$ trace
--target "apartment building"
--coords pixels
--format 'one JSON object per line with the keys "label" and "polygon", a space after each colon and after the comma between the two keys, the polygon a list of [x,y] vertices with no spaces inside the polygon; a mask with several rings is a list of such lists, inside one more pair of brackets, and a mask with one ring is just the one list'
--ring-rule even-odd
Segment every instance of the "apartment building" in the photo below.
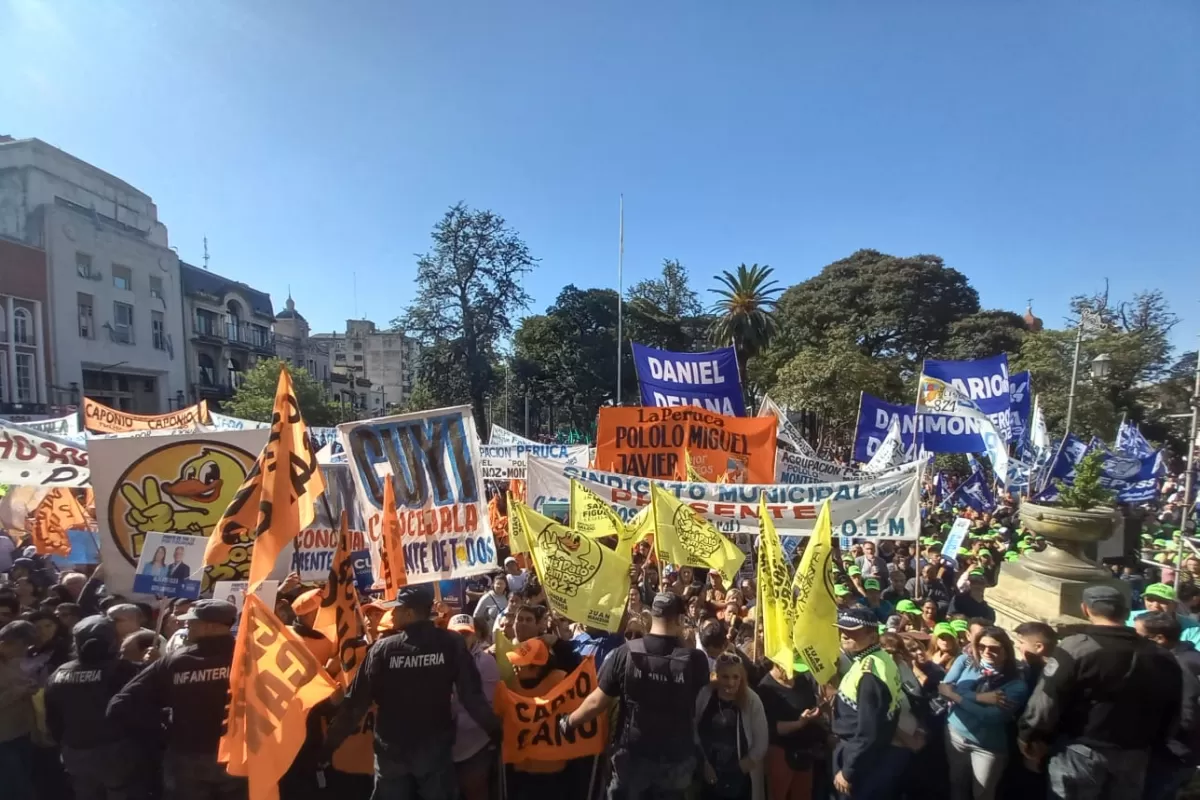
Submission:
{"label": "apartment building", "polygon": [[391,330],[380,331],[373,322],[366,320],[347,320],[345,333],[314,334],[313,338],[328,344],[334,381],[344,378],[353,378],[355,400],[364,404],[368,413],[379,414],[403,404],[411,393],[415,382],[420,350],[418,342],[400,332]]}
{"label": "apartment building", "polygon": [[50,360],[49,349],[50,333],[46,255],[43,250],[0,237],[0,418],[22,419],[48,416],[54,400],[49,389]]}

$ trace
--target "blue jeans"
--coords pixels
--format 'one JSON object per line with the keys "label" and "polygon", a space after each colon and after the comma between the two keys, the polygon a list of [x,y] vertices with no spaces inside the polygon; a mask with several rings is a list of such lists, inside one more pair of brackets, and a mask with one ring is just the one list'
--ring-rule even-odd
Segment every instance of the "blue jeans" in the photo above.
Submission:
{"label": "blue jeans", "polygon": [[450,746],[426,749],[418,754],[413,753],[411,758],[400,759],[375,752],[375,784],[370,800],[458,800],[458,784]]}
{"label": "blue jeans", "polygon": [[32,775],[33,745],[30,735],[25,735],[0,743],[0,778],[3,782],[6,800],[33,800],[34,794]]}

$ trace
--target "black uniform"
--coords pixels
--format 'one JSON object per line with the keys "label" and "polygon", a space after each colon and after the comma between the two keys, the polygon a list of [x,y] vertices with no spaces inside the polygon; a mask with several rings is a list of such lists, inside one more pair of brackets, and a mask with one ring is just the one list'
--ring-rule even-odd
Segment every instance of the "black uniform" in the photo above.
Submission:
{"label": "black uniform", "polygon": [[610,797],[641,796],[655,789],[660,797],[681,797],[690,784],[695,768],[694,723],[696,701],[700,690],[710,682],[707,656],[701,650],[680,646],[678,638],[651,634],[642,639],[629,642],[615,649],[605,661],[598,676],[598,686],[606,696],[620,698],[622,722],[612,753],[613,776],[609,789]]}
{"label": "black uniform", "polygon": [[376,773],[376,797],[412,797],[411,786],[415,783],[416,793],[426,800],[457,797],[451,750],[456,730],[451,701],[452,692],[478,725],[490,734],[498,736],[500,724],[482,690],[478,669],[461,636],[441,629],[428,620],[411,623],[400,632],[374,643],[357,673],[329,729],[324,751],[326,759],[358,725],[373,703],[377,706],[375,733]]}
{"label": "black uniform", "polygon": [[110,702],[106,718],[119,729],[130,732],[156,732],[165,739],[164,779],[168,800],[190,800],[194,798],[240,798],[246,795],[245,779],[230,776],[216,758],[229,700],[229,677],[235,641],[232,636],[216,636],[182,647],[147,667]]}
{"label": "black uniform", "polygon": [[76,800],[134,800],[145,797],[151,784],[145,746],[116,729],[106,720],[106,710],[111,698],[139,673],[138,665],[118,659],[116,627],[103,616],[91,616],[75,625],[74,634],[80,658],[63,664],[49,677],[44,697],[47,728],[61,746],[63,764],[72,781]]}

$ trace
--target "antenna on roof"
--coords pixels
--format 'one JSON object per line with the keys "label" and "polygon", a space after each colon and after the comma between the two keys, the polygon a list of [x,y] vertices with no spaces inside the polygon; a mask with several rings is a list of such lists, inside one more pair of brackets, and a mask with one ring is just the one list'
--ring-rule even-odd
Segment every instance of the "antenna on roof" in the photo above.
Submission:
{"label": "antenna on roof", "polygon": [[207,270],[209,269],[209,252],[208,247],[207,238],[206,235],[203,239],[203,253],[204,269]]}

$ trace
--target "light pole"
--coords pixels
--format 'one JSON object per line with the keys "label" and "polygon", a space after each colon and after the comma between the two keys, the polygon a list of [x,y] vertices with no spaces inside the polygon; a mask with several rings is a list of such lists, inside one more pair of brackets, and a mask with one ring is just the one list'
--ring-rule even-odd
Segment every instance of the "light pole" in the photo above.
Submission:
{"label": "light pole", "polygon": [[[1092,311],[1084,310],[1081,314],[1075,342],[1070,386],[1065,424],[1064,436],[1070,433],[1073,419],[1073,414],[1077,383],[1079,361],[1084,332],[1087,326],[1101,324],[1099,319]],[[1102,353],[1091,362],[1093,378],[1101,379],[1107,376],[1111,367],[1111,356]]]}
{"label": "light pole", "polygon": [[[1193,393],[1191,400],[1191,426],[1187,444],[1188,448],[1187,469],[1185,476],[1184,497],[1180,520],[1180,536],[1177,560],[1182,562],[1185,544],[1188,538],[1187,525],[1192,507],[1192,493],[1194,482],[1194,474],[1198,417],[1200,410],[1200,348],[1198,348]],[[1182,571],[1179,562],[1175,566],[1175,590],[1179,589]]]}

